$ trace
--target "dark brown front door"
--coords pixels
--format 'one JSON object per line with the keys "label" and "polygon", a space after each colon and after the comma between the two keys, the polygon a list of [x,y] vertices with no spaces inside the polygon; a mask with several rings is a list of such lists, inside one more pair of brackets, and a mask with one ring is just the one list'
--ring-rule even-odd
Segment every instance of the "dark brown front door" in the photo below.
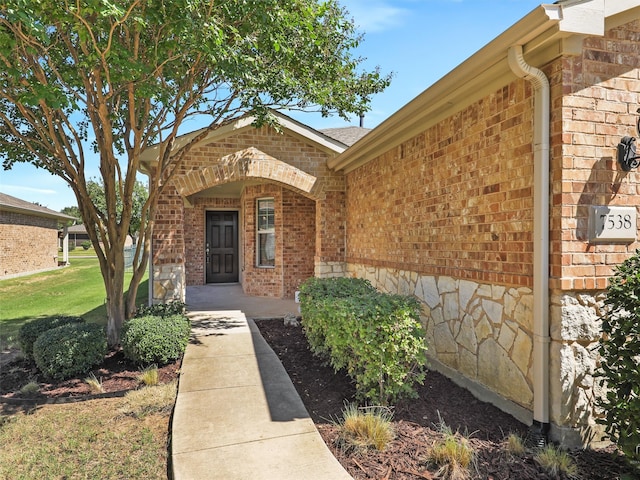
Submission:
{"label": "dark brown front door", "polygon": [[239,278],[238,243],[238,212],[207,212],[206,221],[206,283],[229,283],[238,282]]}

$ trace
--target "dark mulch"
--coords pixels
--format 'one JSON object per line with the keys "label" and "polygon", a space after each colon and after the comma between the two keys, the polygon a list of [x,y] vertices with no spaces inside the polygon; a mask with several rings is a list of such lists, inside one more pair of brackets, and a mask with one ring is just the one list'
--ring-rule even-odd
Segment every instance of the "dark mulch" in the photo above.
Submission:
{"label": "dark mulch", "polygon": [[[61,381],[53,381],[45,377],[39,372],[34,363],[26,360],[19,356],[14,359],[3,363],[0,369],[0,403],[32,402],[37,403],[77,400],[95,397],[85,379],[89,377],[89,373],[82,376]],[[106,396],[122,393],[142,386],[138,378],[143,369],[126,359],[121,350],[111,350],[107,355],[103,363],[95,367],[92,372],[102,385],[104,392]],[[180,365],[180,359],[167,365],[158,368],[159,378],[159,383],[167,383],[177,378]],[[25,395],[19,392],[22,387],[32,381],[37,382],[40,390],[37,394]]]}
{"label": "dark mulch", "polygon": [[[471,478],[487,480],[541,480],[559,478],[545,474],[529,453],[522,457],[513,457],[506,453],[504,439],[510,433],[516,433],[525,439],[528,427],[491,405],[478,400],[467,391],[436,372],[429,372],[426,381],[418,390],[419,399],[404,401],[395,407],[394,416],[395,439],[385,451],[347,452],[337,446],[337,429],[332,422],[340,417],[345,402],[354,400],[354,388],[346,375],[335,372],[311,355],[301,327],[284,326],[282,320],[264,320],[256,322],[263,336],[280,358],[323,438],[337,459],[355,479],[411,480],[436,478],[437,467],[426,463],[424,459],[428,450],[442,436],[435,426],[442,419],[452,430],[471,434],[470,442],[476,453],[476,466]],[[570,452],[579,467],[579,479],[600,480],[637,479],[613,448],[604,450],[587,450]]]}

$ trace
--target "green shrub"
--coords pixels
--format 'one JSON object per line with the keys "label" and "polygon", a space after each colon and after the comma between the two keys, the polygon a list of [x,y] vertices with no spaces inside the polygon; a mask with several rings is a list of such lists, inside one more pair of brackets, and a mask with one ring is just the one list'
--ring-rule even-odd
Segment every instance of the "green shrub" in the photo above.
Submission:
{"label": "green shrub", "polygon": [[96,324],[80,323],[72,323],[48,330],[40,335],[33,345],[33,352],[36,364],[40,371],[48,377],[55,379],[63,379],[87,372],[92,367],[102,362],[107,352],[107,343],[105,329],[101,326]]}
{"label": "green shrub", "polygon": [[20,328],[18,334],[18,341],[21,349],[26,358],[30,360],[34,360],[33,351],[33,345],[39,336],[43,333],[54,328],[64,325],[84,322],[83,318],[70,316],[53,316],[35,319],[24,324]]}
{"label": "green shrub", "polygon": [[[419,321],[420,303],[412,297],[379,293],[366,281],[355,279],[312,279],[309,291],[306,282],[301,287],[301,301],[302,323],[313,353],[325,359],[336,370],[344,369],[355,382],[357,398],[382,405],[394,402],[403,397],[416,397],[414,385],[422,383],[425,377],[426,347],[423,329]],[[328,283],[323,289],[317,283]]]}
{"label": "green shrub", "polygon": [[141,365],[148,365],[152,364],[163,365],[180,357],[186,349],[190,333],[190,322],[184,315],[174,315],[169,317],[151,316],[139,317],[131,319],[124,325],[121,338],[121,344],[126,357]]}
{"label": "green shrub", "polygon": [[90,249],[92,245],[90,241],[83,241],[81,244],[81,245],[84,250],[88,250]]}
{"label": "green shrub", "polygon": [[142,305],[138,306],[135,315],[136,318],[148,316],[156,316],[165,317],[177,315],[184,315],[186,312],[186,303],[179,301],[172,301],[165,304]]}
{"label": "green shrub", "polygon": [[640,462],[640,251],[636,251],[634,255],[618,266],[610,281],[605,300],[605,313],[602,325],[603,334],[600,341],[599,352],[601,356],[601,375],[606,383],[606,397],[599,400],[599,404],[604,410],[604,416],[599,422],[605,425],[605,431],[631,461]]}
{"label": "green shrub", "polygon": [[326,341],[325,335],[334,310],[334,303],[337,299],[363,296],[375,293],[375,289],[368,280],[357,278],[342,277],[332,278],[320,278],[310,277],[300,287],[300,308],[302,317],[308,319],[304,323],[304,330],[312,352],[319,357],[329,360],[330,355],[329,346]]}

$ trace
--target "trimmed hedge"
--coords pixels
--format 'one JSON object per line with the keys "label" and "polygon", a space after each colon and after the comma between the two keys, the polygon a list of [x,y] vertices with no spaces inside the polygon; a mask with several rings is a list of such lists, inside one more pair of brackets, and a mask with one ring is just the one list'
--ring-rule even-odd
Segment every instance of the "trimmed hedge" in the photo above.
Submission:
{"label": "trimmed hedge", "polygon": [[148,305],[141,305],[137,307],[134,317],[157,316],[166,317],[176,315],[184,315],[186,311],[186,304],[183,302],[175,300],[168,303],[163,303]]}
{"label": "trimmed hedge", "polygon": [[337,371],[343,368],[355,382],[358,399],[385,405],[395,402],[403,397],[416,397],[415,385],[424,382],[426,359],[426,347],[424,331],[420,322],[420,303],[413,297],[379,293],[364,279],[336,278],[319,279],[313,278],[306,281],[300,288],[302,322],[312,353],[325,359]]}
{"label": "trimmed hedge", "polygon": [[148,365],[152,364],[163,365],[179,358],[184,353],[189,339],[191,326],[188,318],[182,315],[163,316],[148,316],[133,318],[124,325],[121,337],[121,344],[126,357],[141,365]]}
{"label": "trimmed hedge", "polygon": [[84,319],[80,317],[70,316],[51,316],[36,319],[23,324],[20,328],[18,334],[18,341],[21,349],[26,358],[30,360],[34,360],[33,349],[34,344],[40,335],[47,331],[64,325],[71,324],[84,323]]}
{"label": "trimmed hedge", "polygon": [[33,353],[36,364],[39,370],[48,377],[59,380],[68,378],[88,372],[93,366],[101,363],[104,359],[107,352],[107,342],[105,330],[102,326],[96,324],[80,323],[70,323],[46,331],[39,336],[33,345]]}

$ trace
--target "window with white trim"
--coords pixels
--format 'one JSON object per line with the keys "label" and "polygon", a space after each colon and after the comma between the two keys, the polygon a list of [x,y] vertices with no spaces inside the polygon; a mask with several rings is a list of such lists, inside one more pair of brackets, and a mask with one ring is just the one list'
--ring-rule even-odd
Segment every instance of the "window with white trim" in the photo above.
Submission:
{"label": "window with white trim", "polygon": [[274,198],[262,198],[257,200],[256,217],[257,233],[257,265],[261,267],[271,267],[275,266],[275,225]]}

